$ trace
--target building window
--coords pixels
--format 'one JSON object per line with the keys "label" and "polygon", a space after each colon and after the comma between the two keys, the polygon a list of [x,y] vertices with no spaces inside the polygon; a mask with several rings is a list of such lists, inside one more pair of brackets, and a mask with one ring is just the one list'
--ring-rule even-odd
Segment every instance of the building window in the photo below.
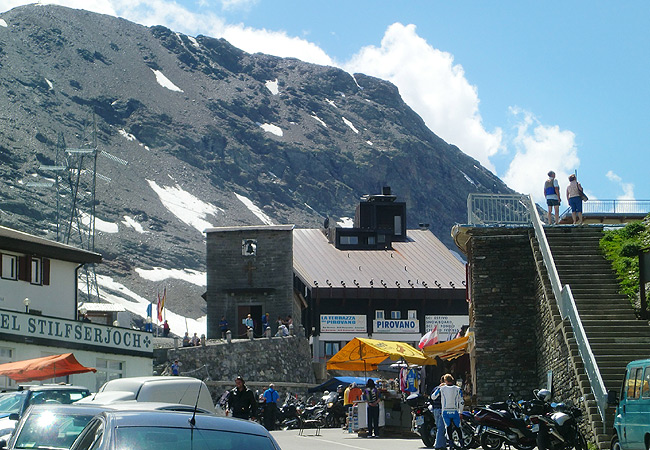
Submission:
{"label": "building window", "polygon": [[402,220],[401,216],[394,216],[394,234],[398,236],[402,236]]}
{"label": "building window", "polygon": [[343,245],[357,245],[358,243],[358,236],[340,236],[340,244]]}
{"label": "building window", "polygon": [[391,311],[391,319],[401,319],[401,311]]}
{"label": "building window", "polygon": [[17,280],[17,257],[13,255],[2,254],[1,266],[2,268],[2,275],[1,273],[2,278],[6,279]]}
{"label": "building window", "polygon": [[374,245],[375,243],[375,236],[368,236],[368,242],[366,242],[370,245]]}
{"label": "building window", "polygon": [[31,283],[39,285],[42,284],[42,273],[41,269],[42,267],[41,260],[38,258],[31,258]]}
{"label": "building window", "polygon": [[408,313],[408,319],[411,320],[416,320],[417,318],[417,310],[409,310]]}
{"label": "building window", "polygon": [[325,356],[329,358],[330,357],[336,354],[340,349],[340,342],[325,342]]}
{"label": "building window", "polygon": [[[13,362],[13,355],[14,351],[10,348],[0,347],[0,364],[11,362]],[[0,376],[0,388],[16,388],[16,382],[6,376]]]}
{"label": "building window", "polygon": [[376,310],[375,313],[375,319],[378,320],[383,320],[384,318],[384,311],[382,310]]}
{"label": "building window", "polygon": [[96,369],[97,367],[96,378],[96,391],[99,391],[100,387],[106,382],[110,380],[124,377],[125,367],[125,362],[121,361],[112,360],[97,358]]}
{"label": "building window", "polygon": [[386,241],[386,236],[383,234],[379,234],[377,237],[377,242],[381,244],[385,243]]}

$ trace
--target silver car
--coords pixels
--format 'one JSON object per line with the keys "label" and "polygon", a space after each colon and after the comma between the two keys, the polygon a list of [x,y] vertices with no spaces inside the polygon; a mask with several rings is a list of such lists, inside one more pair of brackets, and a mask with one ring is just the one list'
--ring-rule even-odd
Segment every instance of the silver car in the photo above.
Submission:
{"label": "silver car", "polygon": [[253,422],[237,419],[180,412],[142,411],[105,411],[93,418],[71,446],[71,450],[133,450],[159,450],[163,448],[171,448],[177,450],[280,450],[279,446],[267,430],[262,426]]}
{"label": "silver car", "polygon": [[[186,405],[162,403],[147,403],[125,402],[108,405],[83,405],[79,404],[63,405],[44,404],[31,406],[25,413],[17,425],[14,433],[8,443],[7,450],[22,449],[69,449],[77,437],[92,418],[102,412],[109,410],[134,410],[193,411],[193,407]],[[198,407],[197,414],[209,414],[211,413]]]}

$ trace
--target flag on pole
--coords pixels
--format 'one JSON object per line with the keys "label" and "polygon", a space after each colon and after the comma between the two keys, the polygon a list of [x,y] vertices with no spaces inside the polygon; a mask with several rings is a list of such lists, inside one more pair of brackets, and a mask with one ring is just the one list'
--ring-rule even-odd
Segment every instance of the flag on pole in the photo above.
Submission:
{"label": "flag on pole", "polygon": [[163,320],[163,311],[166,298],[166,288],[165,286],[162,297],[161,297],[159,292],[158,294],[157,315],[158,322],[162,322]]}
{"label": "flag on pole", "polygon": [[425,334],[421,339],[418,345],[418,348],[421,349],[438,343],[439,341],[438,327],[436,324],[433,329]]}
{"label": "flag on pole", "polygon": [[152,303],[149,303],[146,310],[147,317],[152,317]]}

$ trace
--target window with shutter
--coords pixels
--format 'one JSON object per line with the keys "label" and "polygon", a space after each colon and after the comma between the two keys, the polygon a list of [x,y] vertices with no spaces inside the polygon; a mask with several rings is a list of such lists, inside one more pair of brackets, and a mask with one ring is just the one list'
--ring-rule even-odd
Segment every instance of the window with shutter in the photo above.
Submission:
{"label": "window with shutter", "polygon": [[50,260],[47,258],[43,258],[42,261],[42,284],[45,285],[49,285],[50,283]]}
{"label": "window with shutter", "polygon": [[17,257],[14,255],[2,254],[0,260],[0,270],[2,278],[4,279],[17,280]]}
{"label": "window with shutter", "polygon": [[31,281],[31,256],[27,255],[18,257],[19,266],[18,269],[18,279],[22,281],[27,281],[27,282]]}

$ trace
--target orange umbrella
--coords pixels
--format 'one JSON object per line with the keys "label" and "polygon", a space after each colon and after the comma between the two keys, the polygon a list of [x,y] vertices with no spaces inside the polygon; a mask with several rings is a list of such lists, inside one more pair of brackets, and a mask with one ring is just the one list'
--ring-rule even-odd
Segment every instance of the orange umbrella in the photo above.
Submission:
{"label": "orange umbrella", "polygon": [[86,367],[78,362],[72,353],[55,355],[20,361],[0,364],[0,374],[8,377],[18,382],[22,382],[38,380],[42,380],[79,373],[91,372],[96,372],[96,368]]}

